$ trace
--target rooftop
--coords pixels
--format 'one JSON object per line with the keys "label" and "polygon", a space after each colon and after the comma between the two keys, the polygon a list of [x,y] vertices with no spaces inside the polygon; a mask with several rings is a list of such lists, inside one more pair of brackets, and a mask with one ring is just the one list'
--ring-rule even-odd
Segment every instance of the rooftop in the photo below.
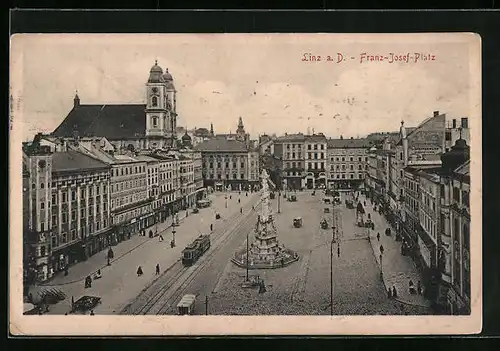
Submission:
{"label": "rooftop", "polygon": [[372,146],[374,142],[372,140],[366,139],[328,139],[327,142],[327,148],[368,148]]}
{"label": "rooftop", "polygon": [[53,154],[52,159],[52,168],[54,172],[66,172],[86,170],[99,169],[108,168],[109,166],[105,163],[101,161],[84,154],[77,151],[66,151],[64,152],[57,152]]}
{"label": "rooftop", "polygon": [[470,176],[470,160],[467,160],[466,162],[461,165],[457,168],[456,168],[454,172],[461,175],[466,176]]}
{"label": "rooftop", "polygon": [[146,125],[145,111],[146,105],[142,104],[121,104],[109,105],[104,104],[100,105],[79,105],[74,107],[58,127],[53,131],[52,136],[61,137],[72,137],[77,130],[79,137],[99,135],[104,135],[109,139],[114,139],[135,138],[144,136]]}
{"label": "rooftop", "polygon": [[207,152],[249,152],[246,144],[240,141],[235,140],[217,139],[207,140],[202,142],[193,148],[196,150]]}
{"label": "rooftop", "polygon": [[274,141],[277,142],[296,142],[305,141],[305,135],[301,133],[297,133],[299,134],[285,134],[284,136],[280,136]]}

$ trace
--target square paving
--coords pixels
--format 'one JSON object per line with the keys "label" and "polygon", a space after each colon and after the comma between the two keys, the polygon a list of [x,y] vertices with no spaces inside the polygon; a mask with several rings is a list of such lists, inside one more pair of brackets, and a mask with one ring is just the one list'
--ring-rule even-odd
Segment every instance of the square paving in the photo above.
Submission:
{"label": "square paving", "polygon": [[[210,298],[209,313],[213,315],[221,314],[246,315],[330,315],[330,243],[332,236],[332,206],[322,203],[323,195],[319,190],[314,197],[310,191],[297,192],[297,202],[290,202],[281,197],[281,214],[276,214],[278,199],[272,200],[279,241],[300,255],[299,261],[281,269],[250,270],[250,276],[257,275],[264,280],[267,291],[259,295],[258,289],[240,288],[245,276],[245,270],[231,264],[217,290]],[[369,230],[355,226],[355,210],[348,209],[343,204],[334,206],[341,220],[340,247],[340,257],[337,252],[338,244],[334,246],[333,270],[334,282],[334,315],[426,314],[431,313],[427,308],[407,305],[388,298],[384,285],[380,277],[380,269],[375,258],[369,239]],[[303,228],[293,228],[293,217],[303,217]],[[324,230],[320,228],[321,218],[326,218],[329,224],[329,229]],[[330,213],[324,213],[324,207],[330,207]]]}

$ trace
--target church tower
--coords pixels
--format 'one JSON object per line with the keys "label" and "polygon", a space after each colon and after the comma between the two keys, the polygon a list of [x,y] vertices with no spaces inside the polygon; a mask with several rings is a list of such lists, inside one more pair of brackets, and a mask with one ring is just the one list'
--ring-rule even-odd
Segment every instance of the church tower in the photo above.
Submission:
{"label": "church tower", "polygon": [[242,141],[246,141],[246,134],[243,123],[242,118],[243,117],[239,117],[238,126],[236,132],[237,136],[237,140]]}
{"label": "church tower", "polygon": [[172,78],[167,69],[164,75],[162,68],[158,64],[156,60],[154,66],[151,68],[149,78],[146,84],[146,135],[148,148],[159,148],[172,147],[176,139],[176,122],[177,117],[176,112],[176,93]]}
{"label": "church tower", "polygon": [[177,118],[178,116],[176,110],[176,94],[177,92],[174,85],[172,76],[167,68],[163,75],[163,79],[165,83],[165,94],[167,114],[166,126],[165,130],[166,136],[171,139],[172,144],[177,138]]}

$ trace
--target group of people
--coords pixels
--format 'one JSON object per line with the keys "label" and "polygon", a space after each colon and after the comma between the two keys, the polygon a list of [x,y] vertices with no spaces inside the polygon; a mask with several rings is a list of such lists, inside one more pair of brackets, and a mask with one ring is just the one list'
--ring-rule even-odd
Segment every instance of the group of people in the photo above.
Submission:
{"label": "group of people", "polygon": [[[142,276],[144,274],[141,266],[139,266],[136,272],[138,277]],[[159,263],[157,263],[155,269],[155,275],[160,275],[161,272]]]}

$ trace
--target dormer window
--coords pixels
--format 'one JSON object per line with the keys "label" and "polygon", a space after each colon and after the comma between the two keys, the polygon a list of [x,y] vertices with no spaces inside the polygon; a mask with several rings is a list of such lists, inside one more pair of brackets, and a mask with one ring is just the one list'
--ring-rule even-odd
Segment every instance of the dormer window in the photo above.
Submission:
{"label": "dormer window", "polygon": [[158,97],[154,96],[152,98],[152,105],[153,107],[157,107],[158,105]]}

